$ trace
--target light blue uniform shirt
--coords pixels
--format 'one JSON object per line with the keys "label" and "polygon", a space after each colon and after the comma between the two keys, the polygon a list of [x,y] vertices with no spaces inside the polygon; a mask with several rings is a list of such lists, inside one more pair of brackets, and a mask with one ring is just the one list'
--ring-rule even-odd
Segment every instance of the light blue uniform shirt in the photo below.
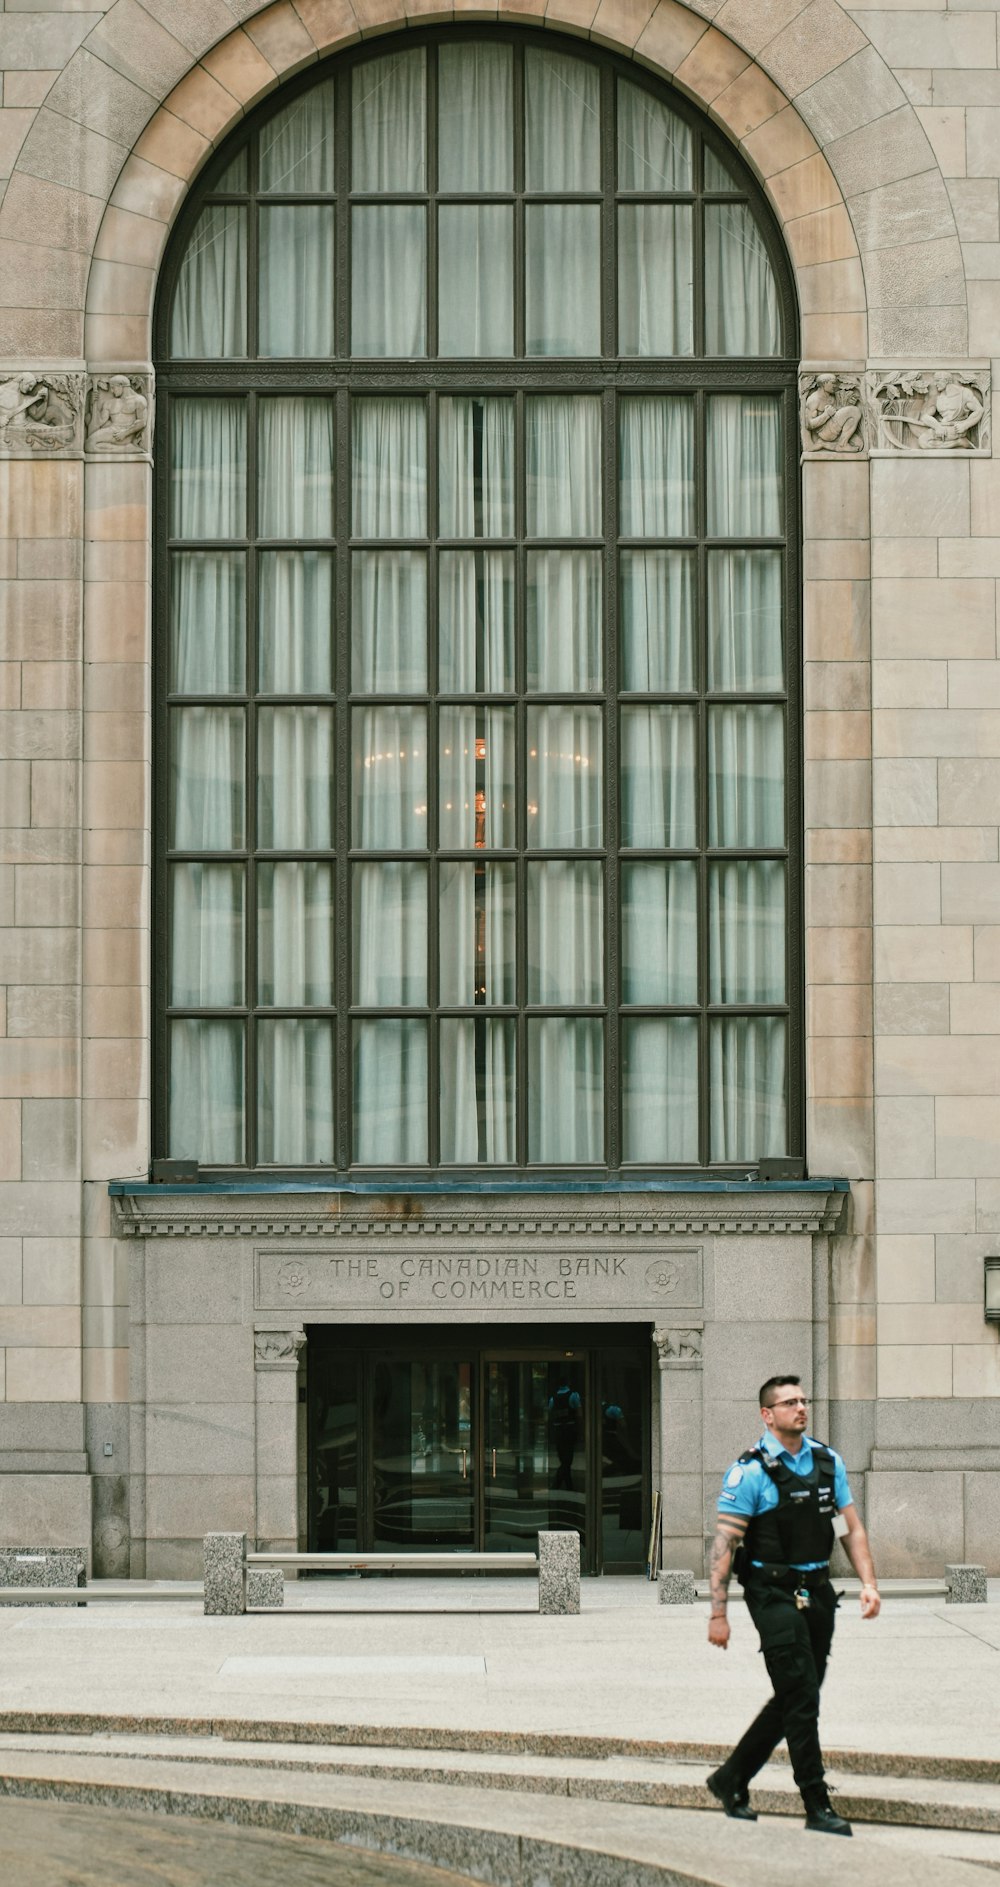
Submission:
{"label": "light blue uniform shirt", "polygon": [[[718,1508],[720,1515],[736,1515],[750,1519],[778,1506],[778,1489],[759,1463],[754,1461],[749,1463],[734,1462],[724,1477]],[[805,1435],[798,1454],[790,1454],[769,1431],[765,1431],[758,1444],[764,1452],[779,1459],[796,1475],[807,1476],[812,1472],[814,1442]],[[834,1463],[834,1495],[836,1509],[840,1511],[853,1503],[845,1466],[837,1451],[830,1450]],[[816,1570],[828,1563],[824,1562],[795,1562],[799,1570]]]}

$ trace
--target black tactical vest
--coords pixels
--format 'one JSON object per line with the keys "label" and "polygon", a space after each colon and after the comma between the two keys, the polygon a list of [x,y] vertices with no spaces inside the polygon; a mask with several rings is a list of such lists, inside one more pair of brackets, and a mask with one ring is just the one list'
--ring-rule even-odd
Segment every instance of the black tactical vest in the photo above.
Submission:
{"label": "black tactical vest", "polygon": [[759,1463],[778,1491],[778,1505],[751,1519],[743,1543],[745,1559],[770,1564],[800,1565],[828,1560],[834,1544],[833,1520],[837,1511],[834,1492],[835,1464],[831,1451],[823,1445],[812,1442],[813,1464],[809,1475],[801,1477],[776,1458],[757,1446],[740,1456],[740,1464]]}

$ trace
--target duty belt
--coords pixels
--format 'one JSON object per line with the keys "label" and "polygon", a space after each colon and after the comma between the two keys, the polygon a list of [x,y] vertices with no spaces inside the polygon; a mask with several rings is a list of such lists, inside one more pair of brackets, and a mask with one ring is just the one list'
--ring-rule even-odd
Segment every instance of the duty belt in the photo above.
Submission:
{"label": "duty belt", "polygon": [[803,1589],[810,1590],[819,1589],[830,1581],[829,1566],[806,1570],[798,1569],[782,1563],[767,1562],[761,1565],[753,1564],[748,1568],[745,1576],[751,1584],[758,1583],[769,1587],[776,1586],[791,1593]]}

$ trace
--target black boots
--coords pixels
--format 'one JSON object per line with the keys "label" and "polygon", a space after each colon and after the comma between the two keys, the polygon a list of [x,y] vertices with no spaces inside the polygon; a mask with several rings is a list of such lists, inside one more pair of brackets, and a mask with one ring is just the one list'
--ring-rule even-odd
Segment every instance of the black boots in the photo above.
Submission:
{"label": "black boots", "polygon": [[822,1788],[805,1792],[803,1798],[806,1810],[805,1828],[812,1831],[850,1837],[853,1832],[850,1822],[836,1813],[831,1804],[826,1789]]}
{"label": "black boots", "polygon": [[727,1816],[746,1821],[757,1821],[757,1813],[750,1808],[748,1789],[744,1783],[736,1783],[722,1766],[706,1778],[706,1785],[710,1792],[721,1804]]}

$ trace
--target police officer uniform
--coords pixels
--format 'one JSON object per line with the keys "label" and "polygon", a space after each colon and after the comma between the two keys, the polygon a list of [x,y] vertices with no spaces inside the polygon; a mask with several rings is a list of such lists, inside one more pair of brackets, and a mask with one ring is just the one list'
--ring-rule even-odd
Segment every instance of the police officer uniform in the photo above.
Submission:
{"label": "police officer uniform", "polygon": [[830,1580],[828,1562],[836,1536],[834,1522],[838,1512],[852,1503],[844,1462],[836,1452],[806,1435],[797,1454],[787,1451],[772,1433],[765,1432],[757,1446],[743,1454],[725,1474],[719,1501],[719,1518],[745,1517],[749,1523],[734,1565],[757,1631],[774,1693],[710,1783],[714,1793],[745,1801],[749,1783],[785,1737],[796,1783],[808,1808],[827,1802],[818,1730],[819,1694],[830,1650],[838,1601]]}

